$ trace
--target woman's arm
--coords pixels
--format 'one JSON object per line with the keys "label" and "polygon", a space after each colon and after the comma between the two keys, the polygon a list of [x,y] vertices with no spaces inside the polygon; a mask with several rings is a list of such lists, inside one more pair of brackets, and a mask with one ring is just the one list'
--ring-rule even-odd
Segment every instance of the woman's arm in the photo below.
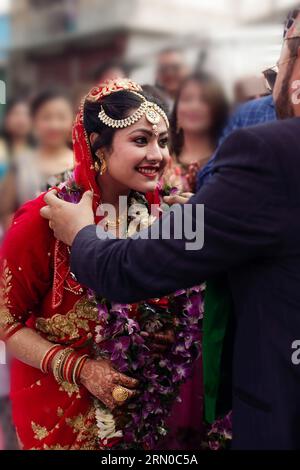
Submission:
{"label": "woman's arm", "polygon": [[54,344],[41,337],[38,333],[33,330],[29,328],[24,327],[16,332],[13,336],[6,341],[7,349],[10,354],[17,359],[26,364],[35,368],[39,369],[43,358],[47,352]]}
{"label": "woman's arm", "polygon": [[[71,349],[52,349],[55,345],[43,338],[35,331],[25,326],[31,310],[35,309],[45,295],[52,286],[52,257],[54,240],[47,222],[41,218],[39,212],[44,203],[42,197],[27,204],[18,212],[5,240],[2,252],[1,269],[0,327],[0,336],[6,340],[7,347],[12,356],[28,365],[41,370],[46,373],[53,373],[56,378],[62,377],[63,380],[73,380],[77,383],[81,382],[90,392],[105,404],[112,409],[117,406],[112,397],[113,390],[118,384],[129,388],[128,393],[129,398],[134,395],[137,382],[133,379],[123,375],[114,370],[109,361],[96,361],[88,359],[83,363],[80,374],[75,375],[75,367],[83,358]],[[48,356],[49,362],[45,371],[42,366]],[[51,356],[51,351],[56,354]]]}
{"label": "woman's arm", "polygon": [[[109,408],[113,410],[117,405],[113,398],[113,391],[115,387],[119,385],[126,389],[128,393],[128,400],[136,394],[135,390],[138,384],[137,380],[120,373],[113,368],[109,361],[105,360],[87,360],[84,365],[78,379],[92,395],[96,397]],[[46,340],[33,330],[25,327],[15,333],[7,342],[8,351],[16,358],[26,364],[35,368],[40,369],[41,364],[48,351],[53,347],[53,343]],[[53,358],[51,366],[52,372],[59,356],[59,351]]]}

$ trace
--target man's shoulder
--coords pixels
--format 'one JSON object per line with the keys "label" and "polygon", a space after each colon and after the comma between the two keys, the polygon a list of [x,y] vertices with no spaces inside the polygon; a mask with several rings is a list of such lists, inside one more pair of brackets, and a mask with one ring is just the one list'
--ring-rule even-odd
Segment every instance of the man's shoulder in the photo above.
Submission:
{"label": "man's shoulder", "polygon": [[237,131],[233,134],[240,134],[239,137],[242,138],[246,135],[254,139],[258,139],[262,140],[272,146],[280,145],[278,144],[283,143],[287,146],[291,142],[300,142],[300,116],[299,118],[295,118],[283,120],[278,120],[271,122],[248,127],[248,128]]}
{"label": "man's shoulder", "polygon": [[238,155],[243,161],[249,158],[253,163],[255,159],[258,163],[262,156],[265,163],[267,158],[270,162],[274,162],[274,156],[277,155],[276,161],[284,158],[287,164],[288,156],[294,157],[295,153],[299,154],[300,142],[300,118],[292,118],[294,119],[280,120],[236,130],[227,138],[219,150],[216,158],[217,162],[224,161],[224,156],[231,161],[237,161]]}

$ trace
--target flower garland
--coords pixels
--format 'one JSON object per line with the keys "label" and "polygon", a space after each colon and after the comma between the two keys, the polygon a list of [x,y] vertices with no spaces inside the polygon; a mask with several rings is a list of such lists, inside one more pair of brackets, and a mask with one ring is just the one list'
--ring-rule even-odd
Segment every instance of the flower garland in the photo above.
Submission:
{"label": "flower garland", "polygon": [[[165,423],[173,404],[179,397],[179,386],[190,377],[194,361],[201,355],[201,324],[203,316],[204,286],[181,290],[170,296],[130,305],[111,303],[105,299],[96,298],[94,292],[89,292],[90,299],[97,302],[99,324],[96,328],[94,347],[95,357],[108,358],[117,370],[139,380],[139,394],[130,401],[122,411],[110,412],[100,401],[95,400],[97,410],[96,415],[100,449],[131,449],[136,448],[153,449],[161,437],[167,434]],[[150,334],[172,328],[175,334],[175,342],[162,357],[153,353],[144,333]],[[60,197],[69,202],[78,203],[82,193],[72,180],[60,188]],[[141,194],[135,192],[131,198],[131,202],[140,204],[149,211],[146,198]],[[151,215],[148,221],[153,222]],[[139,224],[144,228],[146,223]]]}
{"label": "flower garland", "polygon": [[[122,437],[118,443],[118,449],[138,448],[153,449],[161,437],[167,433],[165,426],[165,420],[169,414],[172,406],[179,394],[179,387],[191,374],[193,362],[200,355],[200,322],[203,316],[203,305],[202,288],[194,288],[187,291],[181,291],[167,298],[140,303],[136,305],[125,305],[110,303],[105,300],[98,302],[99,319],[100,325],[96,327],[95,349],[97,357],[110,359],[115,368],[119,371],[134,377],[139,381],[139,395],[130,402],[127,406],[128,421],[122,429]],[[151,350],[147,341],[141,333],[145,332],[149,334],[168,328],[174,329],[176,341],[162,357],[157,357]],[[118,431],[111,418],[112,414],[108,420],[107,410],[102,406],[98,412],[98,420],[100,443],[100,447],[104,448],[110,445],[109,439],[113,439],[114,447]],[[110,424],[109,428],[105,425],[110,418]]]}
{"label": "flower garland", "polygon": [[227,415],[216,420],[210,427],[206,435],[206,439],[202,443],[202,450],[210,450],[214,451],[227,450],[229,449],[232,441],[232,412],[230,411]]}

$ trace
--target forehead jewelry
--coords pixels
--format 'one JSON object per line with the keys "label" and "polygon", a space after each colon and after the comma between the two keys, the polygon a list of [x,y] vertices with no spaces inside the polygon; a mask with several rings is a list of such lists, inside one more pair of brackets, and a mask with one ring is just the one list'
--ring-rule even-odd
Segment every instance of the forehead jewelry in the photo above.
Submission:
{"label": "forehead jewelry", "polygon": [[144,96],[138,93],[130,92],[135,94],[141,98],[142,102],[139,108],[130,116],[124,119],[118,120],[113,119],[108,116],[105,112],[104,108],[102,106],[98,116],[101,122],[102,122],[109,127],[116,128],[125,128],[130,126],[134,124],[138,121],[144,116],[145,116],[148,122],[152,125],[153,132],[157,137],[158,133],[158,125],[162,117],[169,129],[169,123],[168,118],[165,112],[155,103],[146,100]]}

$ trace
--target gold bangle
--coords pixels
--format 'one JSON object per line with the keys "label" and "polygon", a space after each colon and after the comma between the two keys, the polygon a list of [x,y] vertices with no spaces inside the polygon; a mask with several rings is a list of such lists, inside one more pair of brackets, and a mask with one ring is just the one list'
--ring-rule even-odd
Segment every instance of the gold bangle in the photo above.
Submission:
{"label": "gold bangle", "polygon": [[55,361],[53,367],[53,374],[56,381],[60,384],[65,381],[61,373],[63,363],[68,356],[73,353],[74,350],[71,348],[65,348],[59,355]]}

